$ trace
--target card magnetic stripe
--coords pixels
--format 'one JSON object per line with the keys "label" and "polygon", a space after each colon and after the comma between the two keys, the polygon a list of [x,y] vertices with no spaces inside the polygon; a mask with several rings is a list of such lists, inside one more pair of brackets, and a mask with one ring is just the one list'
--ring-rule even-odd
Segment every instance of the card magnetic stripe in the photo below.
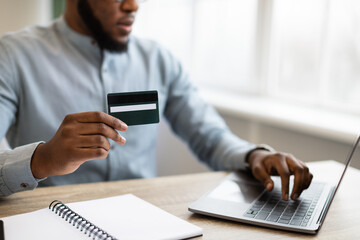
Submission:
{"label": "card magnetic stripe", "polygon": [[142,92],[122,93],[109,93],[108,96],[108,104],[111,105],[132,104],[136,103],[153,102],[157,102],[158,98],[157,91],[146,91]]}

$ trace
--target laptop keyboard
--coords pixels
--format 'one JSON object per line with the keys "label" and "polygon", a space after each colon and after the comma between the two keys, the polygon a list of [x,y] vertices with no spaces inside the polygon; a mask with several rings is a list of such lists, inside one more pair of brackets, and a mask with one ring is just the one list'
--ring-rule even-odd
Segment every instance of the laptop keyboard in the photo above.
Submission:
{"label": "laptop keyboard", "polygon": [[310,220],[318,201],[324,187],[324,184],[320,183],[312,183],[309,189],[305,190],[298,199],[294,201],[292,200],[286,201],[282,200],[282,194],[280,189],[275,189],[271,192],[265,192],[248,210],[244,215],[244,216],[274,223],[288,224],[289,225],[306,227]]}

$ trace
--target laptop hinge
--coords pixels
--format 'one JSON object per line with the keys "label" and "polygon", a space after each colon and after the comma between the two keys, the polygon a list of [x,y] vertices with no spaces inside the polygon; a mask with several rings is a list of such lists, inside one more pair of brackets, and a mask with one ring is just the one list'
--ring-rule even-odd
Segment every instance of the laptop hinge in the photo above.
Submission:
{"label": "laptop hinge", "polygon": [[334,193],[336,188],[334,186],[330,191],[327,198],[323,208],[322,209],[322,210],[317,221],[317,224],[322,223],[328,211],[332,201]]}

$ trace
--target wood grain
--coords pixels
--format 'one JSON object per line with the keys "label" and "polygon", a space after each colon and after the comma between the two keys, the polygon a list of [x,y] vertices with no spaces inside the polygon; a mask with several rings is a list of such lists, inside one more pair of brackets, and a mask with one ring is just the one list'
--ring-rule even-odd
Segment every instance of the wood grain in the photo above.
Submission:
{"label": "wood grain", "polygon": [[[228,174],[225,172],[215,172],[144,179],[84,184],[54,187],[38,188],[32,191],[17,193],[5,198],[0,198],[0,217],[8,216],[32,211],[48,207],[49,203],[56,198],[66,203],[95,199],[131,193],[165,210],[202,228],[204,236],[195,239],[249,239],[253,240],[258,239],[274,239],[278,240],[283,239],[360,239],[360,193],[358,185],[360,182],[360,172],[352,168],[348,172],[326,218],[322,228],[317,235],[308,235],[264,228],[198,215],[187,211],[188,205],[216,186]],[[326,169],[326,161],[321,165],[317,165]]]}

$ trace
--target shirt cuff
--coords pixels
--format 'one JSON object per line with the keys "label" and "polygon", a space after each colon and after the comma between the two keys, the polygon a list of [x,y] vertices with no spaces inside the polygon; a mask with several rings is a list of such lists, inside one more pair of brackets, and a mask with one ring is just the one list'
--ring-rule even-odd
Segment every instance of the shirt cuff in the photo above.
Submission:
{"label": "shirt cuff", "polygon": [[238,170],[246,170],[247,165],[245,160],[247,153],[257,146],[240,138],[232,134],[225,134],[219,142],[216,150],[214,154],[214,159],[218,161],[218,164],[212,164],[215,165],[215,170],[235,171]]}
{"label": "shirt cuff", "polygon": [[38,182],[43,179],[36,179],[33,175],[31,169],[31,159],[36,148],[42,142],[34,143],[18,147],[13,150],[7,150],[0,155],[5,158],[4,164],[0,170],[0,192],[6,196],[18,192],[28,190],[32,190],[38,186]]}

